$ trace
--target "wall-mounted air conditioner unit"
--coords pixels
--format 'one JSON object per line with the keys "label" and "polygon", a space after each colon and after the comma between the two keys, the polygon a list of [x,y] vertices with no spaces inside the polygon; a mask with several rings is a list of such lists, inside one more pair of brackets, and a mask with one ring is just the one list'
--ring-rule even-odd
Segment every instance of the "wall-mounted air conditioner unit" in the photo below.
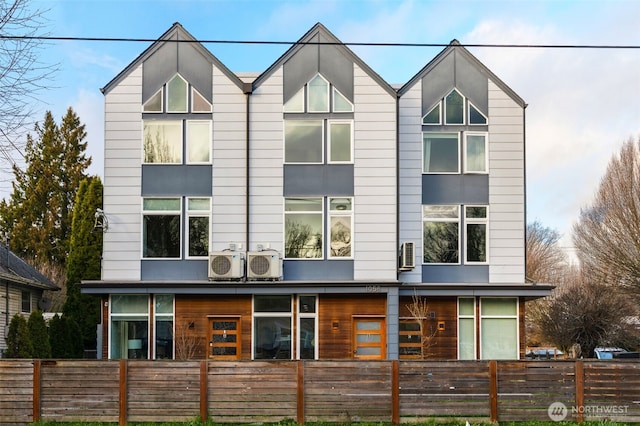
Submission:
{"label": "wall-mounted air conditioner unit", "polygon": [[404,242],[401,244],[400,257],[400,271],[406,271],[411,270],[415,268],[415,242]]}
{"label": "wall-mounted air conditioner unit", "polygon": [[233,251],[222,251],[220,252],[213,252],[209,254],[208,273],[209,278],[213,280],[237,280],[243,278],[243,258],[242,253]]}
{"label": "wall-mounted air conditioner unit", "polygon": [[255,280],[259,279],[272,280],[280,280],[282,273],[282,262],[280,254],[276,251],[272,250],[263,250],[265,251],[249,252],[247,254],[247,278]]}

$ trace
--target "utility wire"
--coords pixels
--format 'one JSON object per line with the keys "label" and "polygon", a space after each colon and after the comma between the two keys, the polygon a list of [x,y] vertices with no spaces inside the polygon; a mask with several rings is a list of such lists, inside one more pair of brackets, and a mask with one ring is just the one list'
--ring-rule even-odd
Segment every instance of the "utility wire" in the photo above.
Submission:
{"label": "utility wire", "polygon": [[[78,37],[50,36],[30,36],[0,35],[0,40],[31,40],[54,41],[86,41],[109,42],[146,42],[151,43],[159,41],[163,42],[184,43],[221,44],[269,45],[334,45],[357,46],[390,47],[446,47],[451,45],[451,43],[388,43],[366,42],[320,42],[312,41],[304,42],[241,40],[201,40],[169,39],[164,40],[144,38]],[[464,47],[512,48],[540,48],[563,49],[640,49],[640,45],[588,45],[566,44],[497,44],[475,43],[467,44],[459,43]]]}

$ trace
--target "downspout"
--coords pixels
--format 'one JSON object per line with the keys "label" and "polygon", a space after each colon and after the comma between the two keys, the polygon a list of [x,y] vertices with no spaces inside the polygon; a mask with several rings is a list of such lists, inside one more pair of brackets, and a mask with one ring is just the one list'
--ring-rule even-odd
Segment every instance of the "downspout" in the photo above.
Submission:
{"label": "downspout", "polygon": [[245,158],[246,163],[245,166],[245,191],[246,195],[245,202],[245,232],[246,252],[250,251],[250,96],[252,92],[252,83],[244,83],[243,90],[246,99],[245,118],[245,138],[246,142],[245,149],[246,147]]}
{"label": "downspout", "polygon": [[399,254],[400,246],[400,174],[400,139],[399,124],[400,94],[396,91],[396,141],[396,247],[398,255],[396,257],[396,280],[399,281],[400,267],[400,258]]}

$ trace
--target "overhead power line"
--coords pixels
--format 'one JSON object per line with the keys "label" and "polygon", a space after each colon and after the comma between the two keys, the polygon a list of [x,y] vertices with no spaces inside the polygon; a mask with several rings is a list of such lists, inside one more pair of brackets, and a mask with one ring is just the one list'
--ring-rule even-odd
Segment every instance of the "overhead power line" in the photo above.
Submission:
{"label": "overhead power line", "polygon": [[[451,43],[389,43],[367,42],[319,42],[313,41],[305,42],[245,40],[198,40],[170,39],[162,40],[145,38],[79,37],[51,36],[30,36],[0,35],[0,39],[13,40],[69,41],[121,42],[141,42],[152,43],[157,41],[181,43],[223,44],[268,45],[291,45],[310,44],[358,46],[389,47],[447,47]],[[640,45],[591,45],[569,44],[516,44],[460,43],[461,46],[468,47],[511,48],[540,48],[563,49],[640,49]]]}

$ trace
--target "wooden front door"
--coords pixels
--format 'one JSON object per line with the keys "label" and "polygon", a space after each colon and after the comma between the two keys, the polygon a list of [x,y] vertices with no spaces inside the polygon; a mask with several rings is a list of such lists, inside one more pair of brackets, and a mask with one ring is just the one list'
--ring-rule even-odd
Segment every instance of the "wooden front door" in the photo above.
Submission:
{"label": "wooden front door", "polygon": [[241,335],[240,318],[218,317],[214,317],[209,319],[209,358],[219,360],[239,360],[241,356]]}
{"label": "wooden front door", "polygon": [[386,334],[385,319],[381,317],[356,317],[353,323],[353,359],[374,360],[385,358],[386,338]]}

